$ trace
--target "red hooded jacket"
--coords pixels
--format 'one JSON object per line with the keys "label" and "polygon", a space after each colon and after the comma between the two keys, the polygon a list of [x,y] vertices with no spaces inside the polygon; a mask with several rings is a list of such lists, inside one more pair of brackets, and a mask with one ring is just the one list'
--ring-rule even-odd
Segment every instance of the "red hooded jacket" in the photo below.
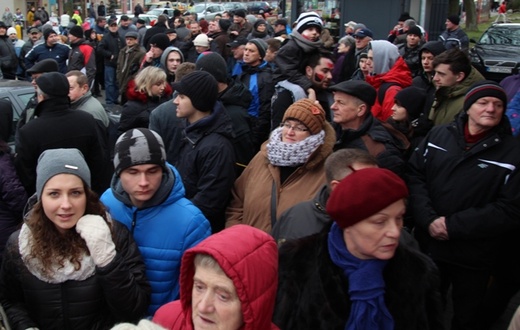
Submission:
{"label": "red hooded jacket", "polygon": [[153,322],[172,330],[192,330],[192,297],[193,277],[195,272],[194,259],[197,254],[207,254],[214,258],[228,277],[232,280],[241,303],[244,325],[238,330],[270,330],[279,329],[271,322],[275,302],[278,278],[278,253],[276,244],[271,236],[260,230],[247,225],[235,225],[209,237],[193,248],[186,251],[182,259],[180,278],[180,299],[162,306],[155,314]]}

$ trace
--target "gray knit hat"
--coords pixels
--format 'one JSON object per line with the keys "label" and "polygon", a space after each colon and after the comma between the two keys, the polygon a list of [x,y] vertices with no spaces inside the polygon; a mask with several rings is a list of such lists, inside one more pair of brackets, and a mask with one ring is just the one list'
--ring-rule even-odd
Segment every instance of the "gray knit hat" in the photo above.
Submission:
{"label": "gray knit hat", "polygon": [[49,149],[44,151],[39,157],[36,172],[36,190],[38,201],[41,197],[42,191],[47,181],[56,175],[61,174],[72,174],[77,176],[83,180],[89,188],[91,185],[91,177],[89,168],[80,150],[73,148],[68,149]]}
{"label": "gray knit hat", "polygon": [[119,176],[124,169],[137,165],[150,164],[155,164],[159,165],[164,169],[166,169],[166,154],[163,140],[159,134],[151,130],[144,128],[129,129],[117,139],[115,146],[113,163],[114,163],[115,174]]}

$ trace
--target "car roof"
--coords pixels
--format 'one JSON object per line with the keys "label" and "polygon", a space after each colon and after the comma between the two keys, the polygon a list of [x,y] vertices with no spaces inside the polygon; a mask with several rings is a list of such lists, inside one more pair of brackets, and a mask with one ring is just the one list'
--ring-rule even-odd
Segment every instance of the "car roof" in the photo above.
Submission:
{"label": "car roof", "polygon": [[21,88],[32,87],[32,86],[31,82],[19,80],[14,80],[0,79],[0,88],[4,89],[9,88],[9,89],[14,88]]}

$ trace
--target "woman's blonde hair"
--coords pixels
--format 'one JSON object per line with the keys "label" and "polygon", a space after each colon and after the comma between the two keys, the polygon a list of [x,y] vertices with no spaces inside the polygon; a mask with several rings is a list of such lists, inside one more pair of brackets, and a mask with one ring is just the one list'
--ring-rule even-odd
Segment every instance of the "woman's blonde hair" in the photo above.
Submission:
{"label": "woman's blonde hair", "polygon": [[165,71],[159,68],[150,66],[145,68],[139,72],[135,78],[136,89],[138,92],[145,93],[149,96],[153,96],[152,95],[151,91],[153,86],[159,83],[166,83],[166,79],[167,77]]}

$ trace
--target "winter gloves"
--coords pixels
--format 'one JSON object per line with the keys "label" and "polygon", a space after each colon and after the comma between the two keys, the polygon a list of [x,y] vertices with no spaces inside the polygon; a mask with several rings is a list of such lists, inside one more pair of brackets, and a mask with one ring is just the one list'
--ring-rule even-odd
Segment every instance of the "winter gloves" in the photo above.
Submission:
{"label": "winter gloves", "polygon": [[76,230],[85,241],[96,266],[103,267],[109,264],[113,260],[116,255],[115,245],[112,239],[110,228],[104,219],[98,215],[85,215],[79,219],[76,225]]}

